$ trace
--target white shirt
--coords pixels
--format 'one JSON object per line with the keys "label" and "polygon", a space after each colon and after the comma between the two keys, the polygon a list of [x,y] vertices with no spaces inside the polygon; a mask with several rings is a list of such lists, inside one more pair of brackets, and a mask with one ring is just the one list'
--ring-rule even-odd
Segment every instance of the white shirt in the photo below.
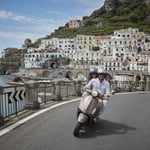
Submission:
{"label": "white shirt", "polygon": [[105,95],[110,94],[110,86],[109,82],[105,80],[101,82],[100,81],[98,78],[93,78],[95,79],[91,79],[87,85],[84,87],[86,87],[93,90],[98,90],[101,95]]}

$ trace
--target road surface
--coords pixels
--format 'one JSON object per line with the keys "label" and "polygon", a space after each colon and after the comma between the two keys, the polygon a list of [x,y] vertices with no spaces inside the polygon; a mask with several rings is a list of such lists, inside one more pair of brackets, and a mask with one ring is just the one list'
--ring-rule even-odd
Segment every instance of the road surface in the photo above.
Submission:
{"label": "road surface", "polygon": [[104,114],[103,113],[102,118],[98,124],[92,127],[88,128],[87,133],[85,133],[79,138],[73,137],[73,130],[75,126],[76,122],[76,111],[79,101],[74,102],[63,105],[60,106],[45,113],[38,116],[0,137],[0,150],[148,150],[150,146],[150,121],[149,117],[150,113],[150,94],[124,94],[122,95],[118,95],[112,96]]}

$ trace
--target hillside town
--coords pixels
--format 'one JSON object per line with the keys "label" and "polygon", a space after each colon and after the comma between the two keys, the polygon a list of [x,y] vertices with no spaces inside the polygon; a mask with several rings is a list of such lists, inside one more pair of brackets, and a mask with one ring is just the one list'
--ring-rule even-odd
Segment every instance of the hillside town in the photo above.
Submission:
{"label": "hillside town", "polygon": [[[95,66],[101,66],[107,70],[133,70],[146,71],[150,72],[150,59],[149,55],[150,49],[150,36],[146,35],[137,29],[129,28],[127,29],[114,31],[114,34],[111,36],[96,36],[78,35],[73,39],[60,39],[56,38],[50,39],[45,39],[41,41],[41,46],[37,49],[33,48],[29,48],[27,53],[25,55],[25,59],[24,63],[26,68],[42,68],[41,64],[45,63],[48,60],[52,58],[65,57],[69,57],[72,61],[72,65],[76,66],[81,65],[85,67],[94,65]],[[50,51],[45,52],[45,49],[49,47]]]}
{"label": "hillside town", "polygon": [[[24,59],[22,59],[24,68],[49,68],[66,67],[70,68],[83,67],[90,68],[88,67],[94,66],[98,68],[100,66],[107,70],[129,70],[133,71],[134,70],[141,71],[150,72],[150,35],[145,34],[144,32],[140,32],[138,28],[126,28],[128,29],[115,30],[113,34],[114,35],[100,36],[82,35],[78,35],[74,38],[61,38],[42,39],[40,44],[38,48],[33,47],[29,47],[24,55]],[[59,64],[56,59],[66,58],[70,59],[70,64],[64,65],[63,63]],[[3,58],[10,51],[6,48],[2,53]]]}

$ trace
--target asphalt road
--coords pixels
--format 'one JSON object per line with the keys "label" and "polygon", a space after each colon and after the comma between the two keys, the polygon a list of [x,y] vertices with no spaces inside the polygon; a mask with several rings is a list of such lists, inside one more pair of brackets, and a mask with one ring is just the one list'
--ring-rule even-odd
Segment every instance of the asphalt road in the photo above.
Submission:
{"label": "asphalt road", "polygon": [[83,134],[80,138],[73,137],[73,130],[76,123],[76,111],[79,101],[63,105],[58,107],[38,116],[0,137],[0,150],[145,150],[149,149],[150,145],[150,121],[149,117],[150,113],[150,94],[126,94],[122,95],[116,95],[111,98],[106,110],[102,117],[101,121],[96,125],[88,128],[87,132]]}

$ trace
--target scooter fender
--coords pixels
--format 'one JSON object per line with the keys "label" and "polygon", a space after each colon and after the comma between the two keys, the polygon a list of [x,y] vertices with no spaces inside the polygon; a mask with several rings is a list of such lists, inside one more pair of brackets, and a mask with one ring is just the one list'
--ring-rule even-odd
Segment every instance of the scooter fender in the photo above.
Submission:
{"label": "scooter fender", "polygon": [[88,116],[86,114],[80,113],[78,117],[78,122],[83,123],[84,123],[88,120]]}

